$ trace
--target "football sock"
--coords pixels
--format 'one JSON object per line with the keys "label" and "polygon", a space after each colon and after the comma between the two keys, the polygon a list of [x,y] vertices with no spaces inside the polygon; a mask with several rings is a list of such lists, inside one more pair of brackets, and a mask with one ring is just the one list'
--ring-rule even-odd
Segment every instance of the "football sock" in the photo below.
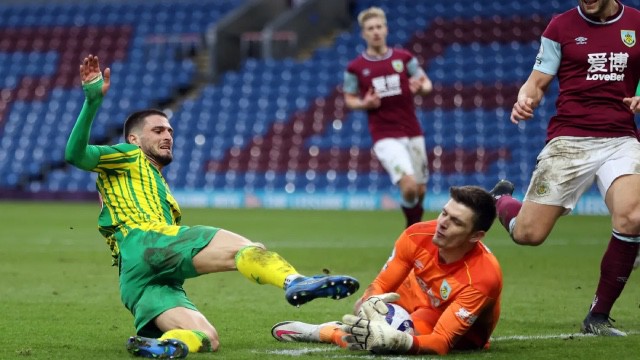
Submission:
{"label": "football sock", "polygon": [[[591,313],[600,313],[609,315],[614,303],[623,290],[633,267],[640,243],[640,235],[628,235],[620,234],[614,231],[609,243],[608,247],[602,259],[600,279],[591,309]],[[621,240],[620,237],[624,238],[628,241]]]}
{"label": "football sock", "polygon": [[517,216],[522,206],[521,202],[508,195],[502,195],[496,202],[496,206],[498,218],[500,222],[505,228],[506,230],[510,232],[510,224],[513,219]]}
{"label": "football sock", "polygon": [[235,258],[236,266],[239,272],[248,279],[258,284],[270,284],[282,288],[286,288],[287,277],[291,280],[291,275],[299,275],[294,267],[278,254],[274,252],[265,250],[255,246],[248,246],[239,250]]}
{"label": "football sock", "polygon": [[349,335],[343,331],[337,325],[331,324],[333,325],[329,325],[323,326],[320,330],[320,341],[324,343],[332,343],[343,348],[347,348],[347,343],[343,339],[344,336]]}
{"label": "football sock", "polygon": [[406,219],[406,226],[407,228],[412,225],[422,220],[424,210],[422,204],[418,203],[412,207],[401,206],[403,212]]}
{"label": "football sock", "polygon": [[195,330],[177,329],[166,331],[158,340],[173,339],[180,340],[188,346],[190,353],[201,352],[211,352],[211,345],[209,340],[207,336],[203,332]]}

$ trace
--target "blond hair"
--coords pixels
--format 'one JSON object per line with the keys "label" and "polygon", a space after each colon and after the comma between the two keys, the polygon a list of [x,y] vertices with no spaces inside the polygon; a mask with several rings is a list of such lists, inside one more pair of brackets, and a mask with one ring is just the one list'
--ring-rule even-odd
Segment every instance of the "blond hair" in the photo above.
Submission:
{"label": "blond hair", "polygon": [[358,16],[358,22],[361,28],[362,27],[363,27],[364,22],[372,18],[380,18],[386,25],[386,16],[384,10],[378,7],[370,7],[360,12]]}

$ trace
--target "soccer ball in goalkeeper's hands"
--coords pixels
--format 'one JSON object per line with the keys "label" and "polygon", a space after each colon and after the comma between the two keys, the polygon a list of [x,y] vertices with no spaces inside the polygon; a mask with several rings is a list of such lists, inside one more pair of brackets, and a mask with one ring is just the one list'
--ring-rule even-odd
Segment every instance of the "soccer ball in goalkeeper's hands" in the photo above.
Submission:
{"label": "soccer ball in goalkeeper's hands", "polygon": [[398,305],[391,303],[387,303],[388,312],[385,316],[386,322],[392,327],[397,330],[408,333],[412,335],[415,333],[414,325],[409,313],[405,309]]}

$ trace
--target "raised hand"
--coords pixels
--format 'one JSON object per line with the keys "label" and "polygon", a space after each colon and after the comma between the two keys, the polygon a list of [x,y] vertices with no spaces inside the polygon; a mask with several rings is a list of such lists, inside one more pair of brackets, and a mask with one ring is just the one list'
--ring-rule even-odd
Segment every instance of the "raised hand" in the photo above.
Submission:
{"label": "raised hand", "polygon": [[104,69],[104,74],[101,73],[99,61],[98,57],[91,54],[85,57],[79,68],[80,72],[80,78],[83,85],[93,83],[98,81],[102,78],[103,82],[101,90],[103,97],[107,93],[110,87],[110,69],[108,68]]}

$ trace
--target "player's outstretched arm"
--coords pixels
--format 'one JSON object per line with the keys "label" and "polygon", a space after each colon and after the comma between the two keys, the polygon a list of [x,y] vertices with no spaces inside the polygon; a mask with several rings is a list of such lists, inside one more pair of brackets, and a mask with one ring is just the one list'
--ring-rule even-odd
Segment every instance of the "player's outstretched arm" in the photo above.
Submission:
{"label": "player's outstretched arm", "polygon": [[97,56],[90,55],[85,58],[80,66],[80,77],[85,95],[85,100],[82,108],[68,140],[65,151],[65,160],[71,164],[85,170],[92,170],[98,164],[100,153],[97,147],[88,144],[92,122],[98,110],[104,96],[107,93],[110,86],[110,68],[105,69],[104,74],[102,74]]}

